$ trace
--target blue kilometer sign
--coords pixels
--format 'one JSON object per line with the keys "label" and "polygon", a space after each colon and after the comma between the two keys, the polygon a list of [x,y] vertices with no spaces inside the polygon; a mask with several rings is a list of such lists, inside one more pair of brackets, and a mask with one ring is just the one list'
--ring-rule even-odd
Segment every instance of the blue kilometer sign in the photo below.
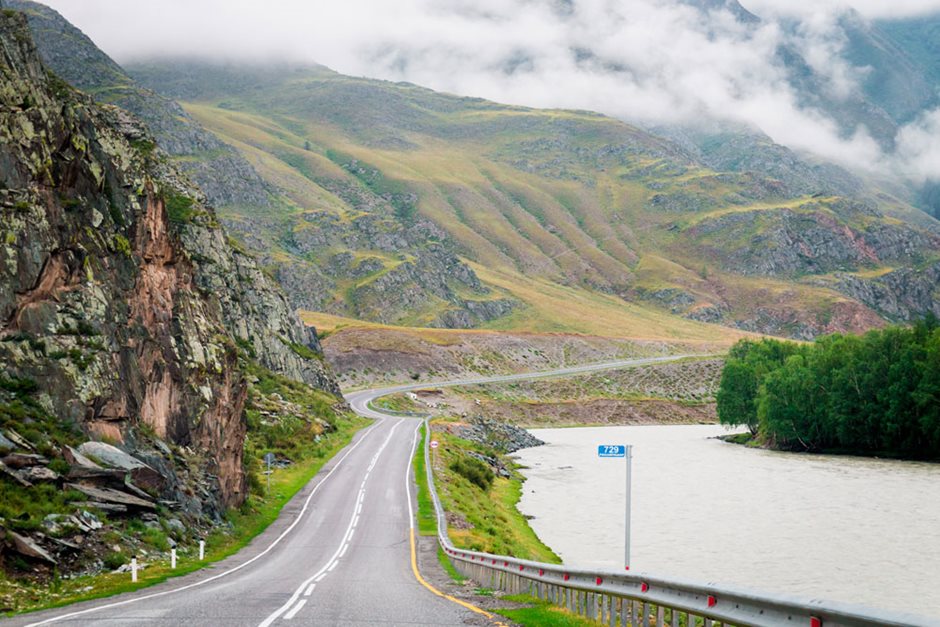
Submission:
{"label": "blue kilometer sign", "polygon": [[598,456],[602,458],[622,458],[626,456],[626,446],[622,445],[598,445]]}

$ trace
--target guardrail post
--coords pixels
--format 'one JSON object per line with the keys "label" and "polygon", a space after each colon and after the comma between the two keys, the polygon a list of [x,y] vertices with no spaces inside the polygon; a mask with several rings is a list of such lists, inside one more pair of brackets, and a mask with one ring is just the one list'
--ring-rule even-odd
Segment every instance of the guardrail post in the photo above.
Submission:
{"label": "guardrail post", "polygon": [[665,627],[666,623],[665,622],[665,611],[664,607],[660,605],[657,609],[657,627]]}
{"label": "guardrail post", "polygon": [[616,627],[616,600],[612,597],[608,596],[607,620],[609,627]]}

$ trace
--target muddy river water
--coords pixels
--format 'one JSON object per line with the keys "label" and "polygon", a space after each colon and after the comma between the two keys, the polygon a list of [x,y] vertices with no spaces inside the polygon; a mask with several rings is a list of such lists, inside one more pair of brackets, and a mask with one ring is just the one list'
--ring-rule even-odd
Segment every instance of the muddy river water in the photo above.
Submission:
{"label": "muddy river water", "polygon": [[515,455],[527,469],[520,511],[534,517],[531,524],[542,540],[571,565],[623,569],[624,460],[598,458],[598,444],[633,444],[632,570],[808,598],[820,598],[937,616],[940,612],[940,465],[849,457],[799,455],[751,449],[712,439],[726,430],[718,426],[643,426],[533,430],[547,445],[521,451]]}

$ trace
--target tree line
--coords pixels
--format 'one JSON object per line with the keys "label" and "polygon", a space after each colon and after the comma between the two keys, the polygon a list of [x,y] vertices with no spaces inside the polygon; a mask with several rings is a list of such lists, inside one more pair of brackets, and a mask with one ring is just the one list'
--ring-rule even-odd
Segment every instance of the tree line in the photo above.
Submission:
{"label": "tree line", "polygon": [[730,351],[717,392],[717,411],[722,425],[746,425],[757,440],[775,449],[821,451],[887,455],[919,459],[940,459],[940,326],[933,316],[910,327],[893,327],[869,332],[862,336],[836,334],[821,338],[811,345],[770,339],[739,341]]}

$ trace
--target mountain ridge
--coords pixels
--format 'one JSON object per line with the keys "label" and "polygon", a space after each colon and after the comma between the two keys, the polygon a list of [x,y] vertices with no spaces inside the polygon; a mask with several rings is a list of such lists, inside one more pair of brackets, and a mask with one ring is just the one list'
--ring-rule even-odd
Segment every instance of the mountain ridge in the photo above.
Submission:
{"label": "mountain ridge", "polygon": [[[414,85],[345,77],[321,66],[289,64],[246,66],[175,62],[133,66],[134,84],[184,100],[189,121],[209,127],[265,186],[268,204],[221,203],[224,222],[287,289],[295,307],[403,325],[510,328],[577,331],[578,323],[547,323],[563,302],[542,298],[526,284],[534,280],[617,298],[640,308],[624,315],[625,328],[659,310],[680,333],[702,334],[681,318],[803,338],[837,330],[861,330],[888,320],[910,320],[932,308],[932,220],[917,217],[906,203],[833,166],[814,163],[737,128],[664,139],[596,113],[529,109],[437,93]],[[908,229],[917,245],[906,250],[893,243],[896,229]],[[192,152],[177,159],[198,171],[206,161]],[[590,308],[568,318],[590,317]]]}

